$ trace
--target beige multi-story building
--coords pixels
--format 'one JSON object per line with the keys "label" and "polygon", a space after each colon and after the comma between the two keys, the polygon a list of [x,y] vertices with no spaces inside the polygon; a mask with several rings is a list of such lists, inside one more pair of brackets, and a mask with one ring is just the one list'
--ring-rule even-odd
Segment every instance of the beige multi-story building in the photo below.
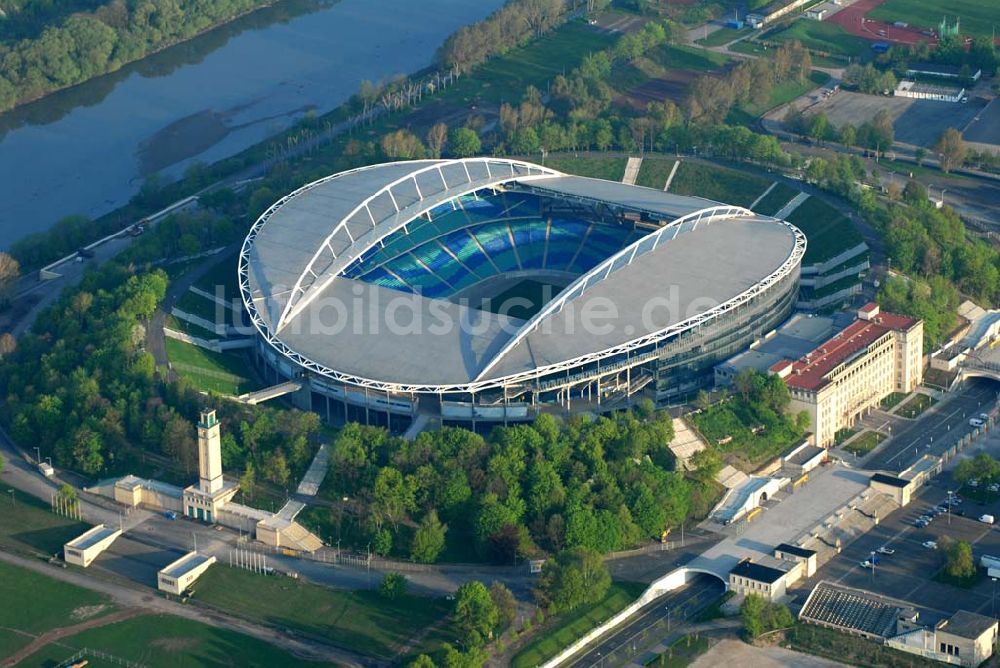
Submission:
{"label": "beige multi-story building", "polygon": [[881,312],[877,304],[870,303],[859,310],[857,319],[846,328],[798,360],[783,360],[771,366],[770,371],[784,379],[792,395],[789,410],[796,413],[807,411],[816,444],[824,448],[834,443],[836,431],[850,426],[878,405],[883,398],[893,392],[912,392],[921,383],[923,376],[923,324],[921,320],[901,315]]}

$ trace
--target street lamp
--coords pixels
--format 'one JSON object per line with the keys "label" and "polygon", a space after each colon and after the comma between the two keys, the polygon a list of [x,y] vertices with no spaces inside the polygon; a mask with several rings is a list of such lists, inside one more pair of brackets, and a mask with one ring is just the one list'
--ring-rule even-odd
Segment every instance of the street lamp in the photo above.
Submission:
{"label": "street lamp", "polygon": [[35,447],[36,455],[36,462],[39,463],[41,462],[40,449],[39,447]]}
{"label": "street lamp", "polygon": [[7,490],[8,492],[11,496],[11,506],[15,505],[15,489],[11,488]]}
{"label": "street lamp", "polygon": [[996,590],[997,577],[991,578],[993,585],[992,608],[992,616],[996,616],[995,610]]}
{"label": "street lamp", "polygon": [[949,527],[951,524],[951,515],[952,501],[953,491],[949,490],[947,492],[948,497],[947,507],[948,517],[948,521]]}
{"label": "street lamp", "polygon": [[872,580],[874,581],[876,565],[876,551],[872,550],[870,553],[871,557],[871,562]]}

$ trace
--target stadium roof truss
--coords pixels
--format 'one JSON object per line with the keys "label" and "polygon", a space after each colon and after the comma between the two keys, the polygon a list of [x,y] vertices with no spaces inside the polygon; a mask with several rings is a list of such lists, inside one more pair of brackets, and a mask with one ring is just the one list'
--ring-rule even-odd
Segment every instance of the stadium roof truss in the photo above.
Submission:
{"label": "stadium roof truss", "polygon": [[[383,186],[359,203],[337,222],[298,277],[275,328],[278,332],[298,314],[353,261],[391,234],[442,203],[481,189],[535,176],[560,175],[558,171],[525,162],[494,158],[471,158],[467,159],[437,161],[413,171]],[[328,180],[323,179],[294,192],[274,205],[262,216],[262,220],[293,197]]]}

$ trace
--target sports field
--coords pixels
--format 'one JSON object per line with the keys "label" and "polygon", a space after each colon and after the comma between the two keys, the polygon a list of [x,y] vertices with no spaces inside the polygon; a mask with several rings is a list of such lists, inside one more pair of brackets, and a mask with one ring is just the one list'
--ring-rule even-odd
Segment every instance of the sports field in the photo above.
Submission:
{"label": "sports field", "polygon": [[785,27],[762,36],[764,41],[781,43],[796,40],[802,43],[806,48],[817,51],[839,56],[856,56],[870,51],[869,42],[861,38],[850,34],[837,24],[828,22],[803,19],[799,19]]}
{"label": "sports field", "polygon": [[927,29],[936,29],[943,17],[948,17],[949,23],[953,24],[956,17],[960,19],[962,34],[966,36],[992,36],[994,26],[1000,23],[1000,5],[994,0],[887,0],[868,13],[869,17],[889,22],[902,21]]}
{"label": "sports field", "polygon": [[519,282],[495,296],[483,301],[480,306],[481,309],[504,314],[514,318],[526,320],[530,318],[561,291],[565,286],[528,279]]}

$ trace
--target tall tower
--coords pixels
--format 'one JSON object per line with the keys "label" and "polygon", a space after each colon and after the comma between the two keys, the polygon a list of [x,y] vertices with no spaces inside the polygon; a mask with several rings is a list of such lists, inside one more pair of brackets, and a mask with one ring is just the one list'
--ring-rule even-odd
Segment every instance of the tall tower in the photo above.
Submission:
{"label": "tall tower", "polygon": [[221,459],[220,426],[214,409],[201,412],[200,420],[197,426],[199,459],[200,491],[207,494],[213,494],[221,489],[224,483]]}

